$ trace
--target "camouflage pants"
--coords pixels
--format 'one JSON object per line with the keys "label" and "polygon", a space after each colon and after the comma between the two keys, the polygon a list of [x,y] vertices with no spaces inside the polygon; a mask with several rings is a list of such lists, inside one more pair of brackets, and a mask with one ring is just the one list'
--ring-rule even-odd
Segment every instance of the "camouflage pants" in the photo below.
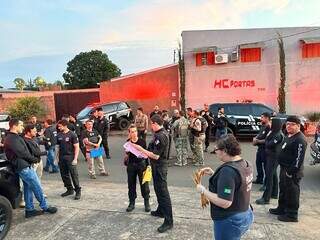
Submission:
{"label": "camouflage pants", "polygon": [[203,164],[204,163],[204,159],[203,146],[205,139],[205,134],[200,134],[200,136],[198,137],[195,136],[194,138],[193,149],[193,158],[195,163]]}
{"label": "camouflage pants", "polygon": [[175,146],[177,155],[177,163],[185,165],[186,163],[187,165],[188,149],[188,142],[187,138],[177,138],[173,141],[175,142]]}

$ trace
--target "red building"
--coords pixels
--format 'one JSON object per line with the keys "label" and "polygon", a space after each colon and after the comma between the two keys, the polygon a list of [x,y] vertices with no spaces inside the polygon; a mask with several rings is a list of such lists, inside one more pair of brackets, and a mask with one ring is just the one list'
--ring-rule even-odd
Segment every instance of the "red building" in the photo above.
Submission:
{"label": "red building", "polygon": [[100,83],[100,103],[116,101],[127,101],[134,110],[138,107],[143,107],[146,113],[150,113],[153,109],[155,105],[159,105],[160,109],[172,110],[179,107],[179,74],[177,63],[169,65],[130,75],[124,76]]}

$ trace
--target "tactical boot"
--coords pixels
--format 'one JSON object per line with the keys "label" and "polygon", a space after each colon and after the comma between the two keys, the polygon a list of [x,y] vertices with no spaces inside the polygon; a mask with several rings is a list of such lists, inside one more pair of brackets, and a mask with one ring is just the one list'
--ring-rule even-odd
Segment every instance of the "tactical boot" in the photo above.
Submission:
{"label": "tactical boot", "polygon": [[67,189],[67,191],[61,194],[61,197],[65,197],[71,195],[75,194],[74,193],[74,190],[72,189]]}
{"label": "tactical boot", "polygon": [[76,190],[75,198],[73,199],[77,200],[80,200],[81,196],[81,190]]}
{"label": "tactical boot", "polygon": [[149,199],[146,199],[144,200],[145,212],[150,212],[151,210],[150,206]]}
{"label": "tactical boot", "polygon": [[135,201],[130,201],[130,202],[126,210],[128,212],[130,212],[134,210],[135,206]]}

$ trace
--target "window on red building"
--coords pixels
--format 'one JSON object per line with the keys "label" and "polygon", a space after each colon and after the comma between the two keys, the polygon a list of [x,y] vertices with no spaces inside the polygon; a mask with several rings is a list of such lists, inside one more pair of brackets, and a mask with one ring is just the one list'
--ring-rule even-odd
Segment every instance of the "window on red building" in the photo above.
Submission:
{"label": "window on red building", "polygon": [[320,57],[320,42],[318,43],[303,43],[302,48],[302,58],[311,58]]}
{"label": "window on red building", "polygon": [[196,66],[209,65],[213,65],[215,62],[215,53],[213,52],[207,52],[203,53],[196,53]]}
{"label": "window on red building", "polygon": [[260,62],[261,60],[261,48],[243,48],[245,49],[240,49],[241,62]]}

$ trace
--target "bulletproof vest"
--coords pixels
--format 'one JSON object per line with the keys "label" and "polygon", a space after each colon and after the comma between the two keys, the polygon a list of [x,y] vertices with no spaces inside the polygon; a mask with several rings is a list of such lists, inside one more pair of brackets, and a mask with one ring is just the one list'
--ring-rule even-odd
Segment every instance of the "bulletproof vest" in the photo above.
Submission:
{"label": "bulletproof vest", "polygon": [[176,121],[179,121],[178,128],[178,137],[187,137],[188,135],[188,130],[189,124],[188,120],[183,117]]}
{"label": "bulletproof vest", "polygon": [[244,211],[248,210],[248,209],[250,202],[250,194],[252,186],[253,177],[253,173],[252,168],[248,162],[244,160],[240,160],[240,161],[233,162],[229,162],[225,163],[218,168],[212,177],[213,179],[218,177],[219,176],[219,172],[222,168],[226,167],[230,167],[232,168],[240,175],[241,179],[240,187],[239,188],[235,190],[233,201],[230,207],[226,210],[230,212],[237,212]]}
{"label": "bulletproof vest", "polygon": [[168,151],[169,137],[169,135],[167,131],[163,128],[162,129],[155,133],[153,138],[151,142],[149,143],[148,150],[152,151],[154,150],[157,143],[156,142],[157,140],[158,142],[160,137],[157,137],[156,139],[156,135],[164,135],[166,139],[166,148],[160,156],[160,158],[156,161],[152,161],[153,164],[160,165],[164,164],[164,160],[166,160],[166,156]]}
{"label": "bulletproof vest", "polygon": [[199,136],[201,133],[205,133],[205,127],[206,129],[205,124],[206,120],[203,118],[197,117],[199,118],[197,118],[193,121],[197,121],[199,119],[201,123],[201,130],[199,131],[195,130],[197,129],[192,128],[191,131],[194,136],[199,137]]}

